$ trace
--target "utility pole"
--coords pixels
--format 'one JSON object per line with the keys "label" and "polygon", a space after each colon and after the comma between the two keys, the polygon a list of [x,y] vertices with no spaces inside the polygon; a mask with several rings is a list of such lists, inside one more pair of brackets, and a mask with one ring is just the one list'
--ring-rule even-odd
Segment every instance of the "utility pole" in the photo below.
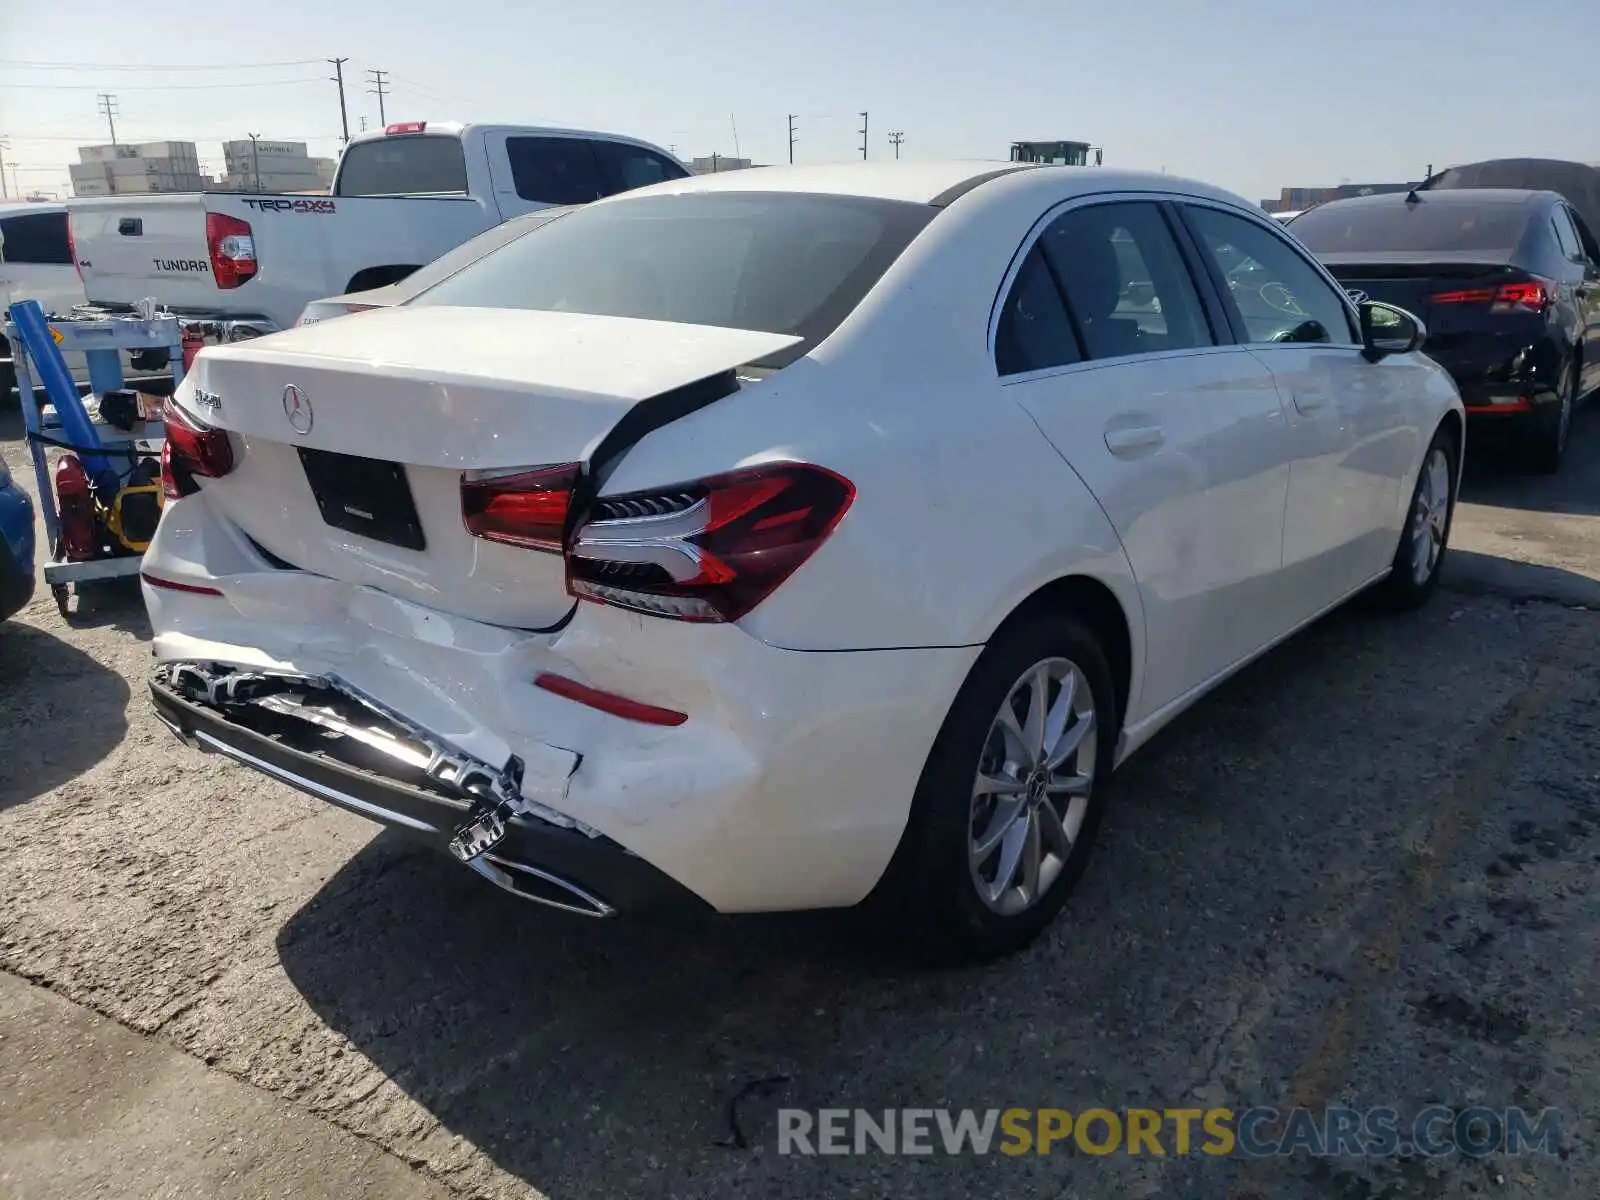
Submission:
{"label": "utility pole", "polygon": [[362,132],[367,132],[367,127],[368,119],[366,115],[362,115],[360,118],[361,125],[360,127]]}
{"label": "utility pole", "polygon": [[4,173],[3,151],[9,147],[8,143],[0,139],[0,198],[9,198],[9,194],[6,188]]}
{"label": "utility pole", "polygon": [[712,173],[719,173],[719,161],[720,157],[717,151],[713,151],[711,158],[712,158]]}
{"label": "utility pole", "polygon": [[861,130],[862,142],[861,150],[864,162],[868,156],[868,112],[861,112],[863,123]]}
{"label": "utility pole", "polygon": [[248,136],[252,144],[252,158],[255,189],[258,193],[261,189],[259,169],[259,162],[257,146],[259,135],[251,132]]}
{"label": "utility pole", "polygon": [[345,92],[342,74],[342,67],[345,62],[349,61],[347,57],[339,57],[326,60],[336,67],[336,76],[331,79],[337,84],[341,114],[342,141],[348,144],[349,138]]}
{"label": "utility pole", "polygon": [[888,140],[894,146],[895,158],[897,162],[900,157],[900,148],[904,141],[904,135],[903,131],[896,130],[891,132],[888,136]]}
{"label": "utility pole", "polygon": [[118,109],[117,99],[114,94],[100,93],[98,97],[98,108],[107,119],[110,131],[112,145],[117,145],[117,139],[114,122],[114,118]]}
{"label": "utility pole", "polygon": [[794,149],[796,141],[795,124],[796,118],[796,114],[788,114],[789,147],[789,163],[792,165],[794,161]]}
{"label": "utility pole", "polygon": [[367,73],[372,77],[373,87],[368,89],[369,93],[377,95],[378,100],[381,125],[387,125],[385,108],[386,82],[388,71],[373,69]]}

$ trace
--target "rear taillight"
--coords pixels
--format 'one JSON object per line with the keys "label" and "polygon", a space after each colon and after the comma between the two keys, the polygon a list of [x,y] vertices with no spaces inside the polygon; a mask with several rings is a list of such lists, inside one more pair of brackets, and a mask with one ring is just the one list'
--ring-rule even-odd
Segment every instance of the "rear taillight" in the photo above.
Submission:
{"label": "rear taillight", "polygon": [[537,467],[465,473],[461,483],[462,514],[467,531],[476,537],[530,549],[560,552],[573,490],[580,474],[577,463]]}
{"label": "rear taillight", "polygon": [[67,225],[67,239],[69,254],[78,277],[82,280],[82,267],[78,260],[71,217],[69,213]]}
{"label": "rear taillight", "polygon": [[161,458],[163,489],[166,499],[180,499],[197,491],[196,477],[221,478],[234,468],[232,445],[226,432],[205,426],[187,414],[168,397],[163,409],[164,441]]}
{"label": "rear taillight", "polygon": [[385,135],[408,134],[416,134],[424,132],[426,128],[426,121],[412,121],[389,124],[385,126]]}
{"label": "rear taillight", "polygon": [[1544,311],[1552,301],[1552,286],[1542,281],[1523,281],[1504,284],[1497,287],[1468,289],[1433,294],[1430,298],[1433,304],[1469,304],[1488,303],[1494,312],[1526,311],[1538,313]]}
{"label": "rear taillight", "polygon": [[824,543],[854,500],[855,488],[847,479],[823,468],[806,464],[778,463],[748,468],[661,490],[600,498],[590,507],[567,545],[568,589],[575,596],[648,613],[699,622],[738,621],[775,590]]}
{"label": "rear taillight", "polygon": [[206,236],[215,286],[224,289],[236,288],[256,276],[257,266],[251,226],[246,221],[224,213],[208,212],[206,216]]}

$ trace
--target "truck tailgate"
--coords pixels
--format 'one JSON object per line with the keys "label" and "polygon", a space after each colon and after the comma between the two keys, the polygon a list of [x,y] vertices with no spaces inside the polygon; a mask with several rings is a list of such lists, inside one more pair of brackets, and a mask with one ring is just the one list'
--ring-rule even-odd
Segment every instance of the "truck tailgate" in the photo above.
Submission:
{"label": "truck tailgate", "polygon": [[144,197],[127,196],[73,201],[68,203],[69,221],[76,255],[89,301],[132,305],[149,296],[174,309],[215,306],[219,293],[213,281],[207,245],[204,197],[199,193]]}

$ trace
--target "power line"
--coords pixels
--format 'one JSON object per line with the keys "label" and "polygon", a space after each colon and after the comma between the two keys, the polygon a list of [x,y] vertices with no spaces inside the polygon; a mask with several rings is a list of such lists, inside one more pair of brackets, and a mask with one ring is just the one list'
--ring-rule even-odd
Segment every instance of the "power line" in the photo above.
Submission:
{"label": "power line", "polygon": [[368,73],[372,77],[373,87],[368,89],[369,93],[377,95],[378,100],[380,120],[381,125],[387,125],[385,109],[386,81],[389,72],[372,68]]}
{"label": "power line", "polygon": [[[302,78],[281,80],[195,84],[119,85],[119,90],[147,91],[204,90],[274,87],[322,82],[320,79]],[[99,84],[14,83],[5,81],[0,87],[40,90],[98,90]]]}
{"label": "power line", "polygon": [[275,62],[242,64],[238,63],[196,65],[192,64],[165,64],[141,65],[122,63],[47,62],[16,60],[0,60],[0,66],[21,68],[111,71],[139,71],[165,74],[177,71],[223,71],[234,72],[247,69],[263,69],[317,64],[320,60],[290,60]]}

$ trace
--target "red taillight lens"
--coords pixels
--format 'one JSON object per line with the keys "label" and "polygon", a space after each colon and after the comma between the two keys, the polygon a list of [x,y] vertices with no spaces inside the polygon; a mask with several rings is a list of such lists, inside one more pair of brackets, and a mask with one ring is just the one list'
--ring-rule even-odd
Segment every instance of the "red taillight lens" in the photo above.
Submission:
{"label": "red taillight lens", "polygon": [[206,216],[206,234],[214,282],[221,289],[237,288],[255,276],[257,267],[251,226],[244,220],[222,213],[208,212]]}
{"label": "red taillight lens", "polygon": [[408,134],[415,134],[424,132],[426,127],[426,121],[413,121],[409,122],[392,123],[385,126],[385,135]]}
{"label": "red taillight lens", "polygon": [[853,502],[856,488],[845,478],[818,466],[780,462],[749,468],[654,492],[605,497],[594,502],[568,547],[568,589],[576,596],[649,613],[700,622],[736,622],[765,599],[821,547]]}
{"label": "red taillight lens", "polygon": [[476,537],[525,548],[560,552],[573,490],[580,473],[577,463],[464,474],[461,484],[462,515],[467,530]]}
{"label": "red taillight lens", "polygon": [[76,251],[75,238],[70,213],[67,224],[67,239],[70,257],[78,277],[82,280],[82,269]]}
{"label": "red taillight lens", "polygon": [[168,397],[163,409],[164,435],[161,463],[164,496],[168,499],[180,499],[197,491],[195,477],[221,478],[234,468],[232,445],[225,431],[205,427],[186,413]]}
{"label": "red taillight lens", "polygon": [[1490,303],[1494,311],[1510,311],[1518,309],[1541,313],[1552,301],[1552,292],[1546,283],[1539,281],[1524,281],[1487,288],[1478,288],[1436,293],[1430,297],[1433,304],[1463,304]]}

